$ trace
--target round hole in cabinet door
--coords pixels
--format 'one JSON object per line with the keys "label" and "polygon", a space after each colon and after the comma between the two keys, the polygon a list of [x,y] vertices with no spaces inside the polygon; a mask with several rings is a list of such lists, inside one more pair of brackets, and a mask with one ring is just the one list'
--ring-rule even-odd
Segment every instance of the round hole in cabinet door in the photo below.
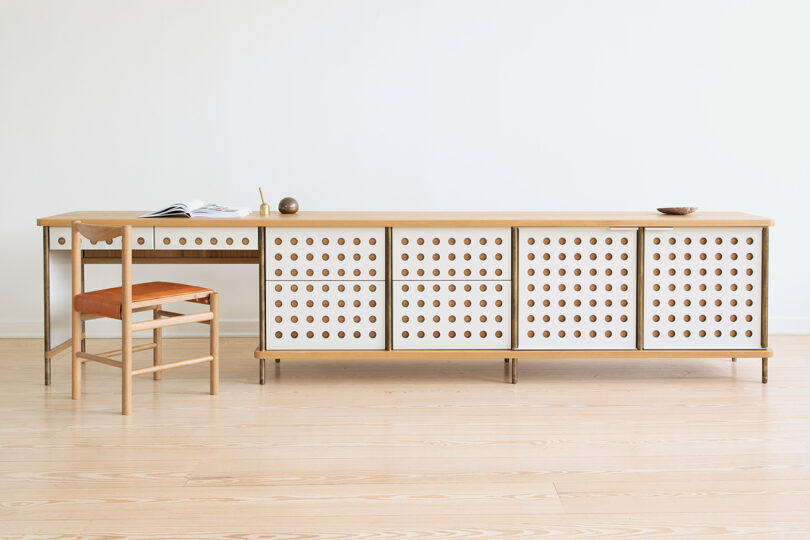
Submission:
{"label": "round hole in cabinet door", "polygon": [[203,242],[202,238],[198,237],[196,238],[195,239],[195,244],[197,245],[201,245]]}
{"label": "round hole in cabinet door", "polygon": [[67,240],[63,237],[59,237],[57,240],[57,243],[60,245],[65,245],[66,241]]}
{"label": "round hole in cabinet door", "polygon": [[142,237],[138,237],[137,239],[137,243],[140,245],[144,245],[145,243],[145,239]]}

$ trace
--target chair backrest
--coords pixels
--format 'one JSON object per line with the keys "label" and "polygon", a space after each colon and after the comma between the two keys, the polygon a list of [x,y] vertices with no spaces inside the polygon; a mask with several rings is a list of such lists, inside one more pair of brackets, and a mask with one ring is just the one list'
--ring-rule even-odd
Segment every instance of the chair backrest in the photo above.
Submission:
{"label": "chair backrest", "polygon": [[72,291],[73,297],[82,293],[82,257],[81,240],[82,236],[93,242],[108,242],[118,237],[122,237],[121,248],[121,256],[122,278],[121,284],[122,292],[122,315],[129,314],[131,317],[132,287],[132,259],[131,226],[127,225],[119,227],[95,225],[74,221],[72,225],[71,250],[72,258]]}

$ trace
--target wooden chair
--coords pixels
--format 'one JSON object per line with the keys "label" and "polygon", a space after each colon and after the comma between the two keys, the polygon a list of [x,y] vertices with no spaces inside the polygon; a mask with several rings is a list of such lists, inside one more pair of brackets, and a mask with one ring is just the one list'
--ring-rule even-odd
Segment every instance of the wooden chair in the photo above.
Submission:
{"label": "wooden chair", "polygon": [[[131,414],[132,377],[153,372],[154,379],[160,379],[163,370],[206,362],[210,362],[210,394],[215,395],[218,391],[219,340],[218,335],[218,294],[211,289],[175,283],[155,282],[132,285],[132,259],[131,226],[111,227],[86,224],[76,221],[72,224],[72,318],[72,399],[80,399],[82,391],[82,364],[88,360],[122,368],[122,415]],[[121,254],[122,287],[86,292],[81,291],[82,235],[92,241],[109,241],[122,236]],[[162,363],[162,328],[189,323],[201,323],[210,325],[210,355],[171,363]],[[78,346],[82,337],[82,322],[98,318],[109,318],[121,320],[122,342],[120,349],[94,354],[80,351]],[[209,312],[182,314],[163,310],[162,305],[173,302],[192,302],[210,305]],[[153,366],[133,370],[132,359],[133,352],[153,349]],[[132,333],[145,330],[153,330],[153,343],[132,347]],[[152,320],[133,322],[132,313],[151,310],[154,314]],[[114,360],[117,355],[122,360]]]}

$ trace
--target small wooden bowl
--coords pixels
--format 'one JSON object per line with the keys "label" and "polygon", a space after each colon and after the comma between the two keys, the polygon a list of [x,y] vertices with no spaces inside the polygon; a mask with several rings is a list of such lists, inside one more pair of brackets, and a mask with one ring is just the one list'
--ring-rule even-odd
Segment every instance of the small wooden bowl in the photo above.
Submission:
{"label": "small wooden bowl", "polygon": [[669,215],[687,215],[692,213],[696,211],[699,207],[664,207],[656,209],[661,213]]}

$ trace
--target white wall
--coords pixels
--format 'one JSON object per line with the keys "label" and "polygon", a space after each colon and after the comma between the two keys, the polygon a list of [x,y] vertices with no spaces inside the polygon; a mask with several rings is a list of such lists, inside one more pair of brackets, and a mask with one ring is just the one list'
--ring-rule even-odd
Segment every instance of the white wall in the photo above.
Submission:
{"label": "white wall", "polygon": [[[772,234],[771,328],[775,331],[810,331],[810,250],[805,212],[810,164],[810,1],[499,0],[70,1],[0,0],[0,176],[4,203],[0,218],[0,239],[6,254],[0,281],[0,335],[41,335],[41,235],[34,218],[77,209],[149,209],[187,197],[257,206],[257,185],[274,200],[293,194],[307,210],[647,210],[663,205],[697,205],[708,210],[740,210],[774,217],[778,223]],[[222,291],[226,330],[254,332],[256,269],[218,265],[206,268],[172,267],[138,267],[136,278],[159,276],[209,283]],[[91,278],[97,283],[116,279],[108,270],[93,268]]]}

